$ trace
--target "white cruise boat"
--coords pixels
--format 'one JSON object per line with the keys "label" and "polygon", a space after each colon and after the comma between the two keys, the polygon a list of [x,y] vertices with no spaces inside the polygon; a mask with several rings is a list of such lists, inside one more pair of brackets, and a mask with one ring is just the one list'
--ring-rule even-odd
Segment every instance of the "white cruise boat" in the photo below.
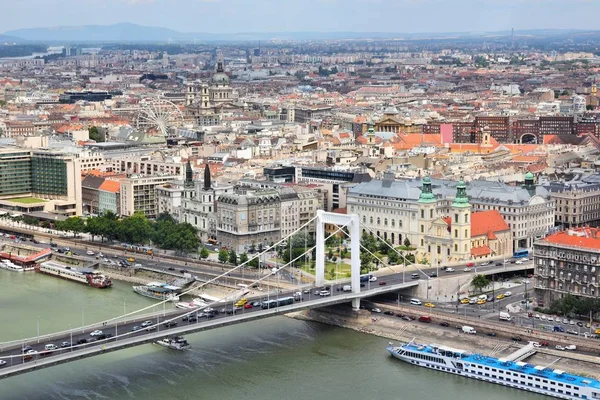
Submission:
{"label": "white cruise boat", "polygon": [[567,373],[561,370],[548,367],[537,366],[523,362],[491,357],[451,348],[446,346],[417,344],[414,340],[409,343],[398,346],[388,345],[387,350],[392,356],[407,363],[469,378],[494,383],[513,388],[545,395],[556,398],[574,400],[590,399],[600,399],[600,381],[590,378]]}
{"label": "white cruise boat", "polygon": [[174,337],[161,339],[153,342],[155,344],[172,349],[181,351],[189,349],[191,346],[184,338],[179,336]]}
{"label": "white cruise boat", "polygon": [[203,308],[208,306],[208,303],[199,298],[196,298],[192,300],[195,305],[195,307],[198,307]]}
{"label": "white cruise boat", "polygon": [[16,272],[24,272],[24,268],[13,263],[9,260],[1,260],[0,265],[1,268]]}
{"label": "white cruise boat", "polygon": [[173,305],[177,308],[182,309],[194,309],[200,307],[195,304],[196,303],[181,302],[177,302]]}
{"label": "white cruise boat", "polygon": [[165,283],[152,282],[144,286],[133,286],[133,290],[137,293],[146,297],[149,297],[157,300],[179,302],[180,298],[178,294],[181,289],[181,287],[169,285]]}

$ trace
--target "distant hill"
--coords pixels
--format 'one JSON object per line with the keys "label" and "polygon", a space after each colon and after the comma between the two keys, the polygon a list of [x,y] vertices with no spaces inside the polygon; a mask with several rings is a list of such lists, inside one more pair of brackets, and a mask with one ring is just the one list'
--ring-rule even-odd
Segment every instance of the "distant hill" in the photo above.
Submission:
{"label": "distant hill", "polygon": [[126,23],[118,23],[120,24],[108,25],[68,26],[41,28],[29,28],[21,29],[5,32],[6,35],[14,36],[31,41],[43,41],[47,42],[58,41],[76,42],[117,41],[134,41],[138,42],[143,41],[165,41],[171,38],[175,39],[180,37],[181,33],[166,28],[154,27],[149,27]]}
{"label": "distant hill", "polygon": [[18,43],[23,43],[24,41],[23,39],[19,37],[2,34],[0,34],[0,45]]}
{"label": "distant hill", "polygon": [[[378,39],[399,38],[415,40],[453,38],[479,38],[487,36],[509,36],[511,31],[485,32],[412,33],[366,32],[246,32],[221,34],[180,32],[167,28],[144,26],[128,23],[121,23],[112,25],[99,25],[69,26],[21,29],[9,31],[4,34],[16,38],[21,38],[27,41],[46,42],[164,42],[171,40],[175,42],[180,41],[221,41],[318,40],[357,39]],[[583,34],[585,31],[571,30],[549,30],[523,30],[515,31],[516,36],[524,36],[550,37],[571,34]],[[0,35],[0,43],[3,43],[1,38],[6,36]]]}

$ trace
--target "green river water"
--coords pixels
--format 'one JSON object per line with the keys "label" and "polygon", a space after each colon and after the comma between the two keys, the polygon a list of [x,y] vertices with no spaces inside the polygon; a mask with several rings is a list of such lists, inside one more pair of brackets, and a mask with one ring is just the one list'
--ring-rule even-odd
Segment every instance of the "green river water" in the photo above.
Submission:
{"label": "green river water", "polygon": [[[42,370],[0,381],[0,400],[89,400],[104,399],[117,400],[268,399],[279,400],[303,398],[336,400],[365,399],[415,400],[419,399],[500,400],[512,399],[541,400],[545,397],[408,365],[389,357],[385,350],[388,340],[339,328],[282,317],[278,317],[186,336],[192,347],[189,351],[181,353],[151,345],[146,345]],[[35,273],[22,274],[0,270],[0,342],[36,336],[38,316],[41,334],[81,326],[82,320],[87,324],[122,313],[125,306],[128,311],[153,304],[151,300],[135,294],[128,283],[116,282],[111,290],[101,290]]]}

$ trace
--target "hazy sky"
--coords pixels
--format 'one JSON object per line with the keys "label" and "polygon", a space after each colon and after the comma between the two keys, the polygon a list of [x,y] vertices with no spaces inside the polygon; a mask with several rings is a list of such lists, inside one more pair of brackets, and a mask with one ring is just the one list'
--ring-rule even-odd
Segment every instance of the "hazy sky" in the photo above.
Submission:
{"label": "hazy sky", "polygon": [[97,24],[101,25],[124,22],[171,28],[183,32],[207,32],[218,33],[227,32],[308,31],[434,32],[498,30],[542,28],[565,28],[598,29],[597,21],[600,8],[600,0],[0,0],[0,32],[19,28]]}

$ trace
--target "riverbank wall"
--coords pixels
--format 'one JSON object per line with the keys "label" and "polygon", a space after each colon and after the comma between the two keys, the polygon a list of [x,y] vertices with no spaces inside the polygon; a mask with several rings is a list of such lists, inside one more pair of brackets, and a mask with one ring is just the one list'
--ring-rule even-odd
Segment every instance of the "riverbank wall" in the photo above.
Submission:
{"label": "riverbank wall", "polygon": [[[376,314],[366,310],[355,311],[343,305],[319,309],[314,309],[287,315],[288,317],[336,326],[389,339],[395,342],[407,342],[414,339],[421,343],[437,343],[470,351],[483,354],[493,354],[497,357],[506,356],[524,345],[529,340],[538,341],[546,339],[522,336],[523,342],[511,342],[510,337],[515,336],[513,325],[507,326],[507,331],[497,332],[497,337],[492,337],[479,333],[490,331],[489,321],[483,320],[460,320],[461,324],[475,327],[480,332],[476,335],[467,335],[457,328],[459,320],[451,319],[438,319],[432,316],[433,323],[423,323],[416,321],[406,321],[396,316],[386,316],[382,314]],[[600,379],[600,358],[597,357],[598,351],[591,354],[561,351],[549,347],[540,349],[527,361],[539,365],[547,365],[551,363],[561,369],[577,374]],[[590,344],[578,345],[578,349],[586,351],[594,349],[600,344],[593,340]],[[549,341],[552,346],[559,343],[556,337],[550,337]],[[440,326],[439,322],[448,322],[449,327]],[[407,312],[403,315],[417,316]],[[395,313],[402,313],[398,309]]]}

